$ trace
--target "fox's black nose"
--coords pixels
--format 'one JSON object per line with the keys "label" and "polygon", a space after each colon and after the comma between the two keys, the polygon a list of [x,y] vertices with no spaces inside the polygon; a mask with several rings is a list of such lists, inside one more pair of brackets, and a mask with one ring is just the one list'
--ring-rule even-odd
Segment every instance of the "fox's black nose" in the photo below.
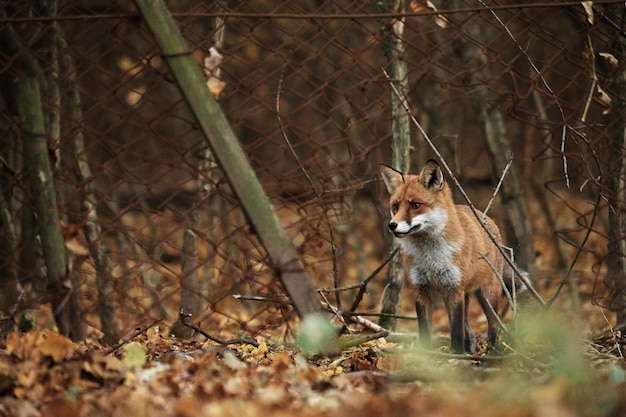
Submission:
{"label": "fox's black nose", "polygon": [[396,230],[398,226],[398,224],[394,222],[390,222],[388,225],[388,229],[392,232]]}

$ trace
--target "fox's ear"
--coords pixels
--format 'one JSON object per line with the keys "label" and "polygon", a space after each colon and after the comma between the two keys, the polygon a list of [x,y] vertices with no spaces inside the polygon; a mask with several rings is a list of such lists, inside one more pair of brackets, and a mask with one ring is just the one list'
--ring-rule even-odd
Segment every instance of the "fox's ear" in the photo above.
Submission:
{"label": "fox's ear", "polygon": [[381,176],[385,184],[389,194],[393,194],[398,187],[404,182],[404,175],[400,172],[391,167],[384,164],[380,164],[380,170]]}
{"label": "fox's ear", "polygon": [[418,180],[422,185],[428,189],[433,188],[437,190],[441,190],[444,185],[444,178],[443,173],[440,167],[436,161],[431,159],[426,164],[420,172]]}

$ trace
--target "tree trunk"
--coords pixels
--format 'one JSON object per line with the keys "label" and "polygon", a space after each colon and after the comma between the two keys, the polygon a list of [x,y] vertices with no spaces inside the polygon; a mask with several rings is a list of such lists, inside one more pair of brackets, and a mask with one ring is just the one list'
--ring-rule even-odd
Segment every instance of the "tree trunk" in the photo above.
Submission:
{"label": "tree trunk", "polygon": [[[496,99],[487,88],[486,82],[493,79],[489,66],[488,59],[480,49],[466,39],[462,37],[455,40],[453,44],[454,51],[468,71],[468,79],[465,83],[468,87],[468,94],[471,100],[471,104],[482,131],[487,147],[492,167],[494,178],[500,178],[512,154],[508,133],[502,112],[490,104]],[[515,259],[530,275],[531,279],[536,279],[537,273],[535,261],[535,254],[532,230],[524,203],[523,190],[514,165],[512,165],[500,188],[500,197],[504,213],[504,221],[507,244],[515,250]],[[467,32],[470,38],[479,40],[485,37],[478,24],[467,25]],[[472,90],[470,86],[476,86]]]}
{"label": "tree trunk", "polygon": [[[58,330],[62,334],[67,335],[71,332],[70,320],[72,314],[67,303],[70,293],[71,285],[67,277],[67,263],[63,237],[61,231],[55,184],[49,157],[44,115],[43,113],[39,85],[36,77],[39,72],[38,63],[32,55],[24,52],[25,48],[18,35],[11,24],[5,24],[0,32],[0,41],[6,53],[10,56],[15,56],[14,65],[20,75],[16,82],[15,99],[22,133],[24,167],[34,202],[37,231],[32,234],[35,241],[37,234],[41,240],[31,243],[32,249],[40,244],[46,270],[48,285],[45,291],[49,296]],[[5,11],[1,9],[0,16],[5,16]],[[34,283],[33,287],[37,287],[39,283]],[[30,263],[36,262],[31,258]]]}
{"label": "tree trunk", "polygon": [[[55,179],[55,185],[58,207],[65,207],[65,194],[62,186],[66,185],[58,180],[58,174],[62,166],[63,158],[62,152],[61,133],[61,122],[62,102],[59,72],[59,44],[65,46],[60,36],[57,21],[45,26],[46,34],[42,36],[42,40],[38,45],[39,53],[37,54],[44,63],[47,70],[39,79],[42,90],[42,96],[47,98],[43,107],[49,152],[51,156],[51,165]],[[68,296],[68,307],[70,311],[70,336],[74,341],[83,340],[87,334],[87,330],[82,314],[84,310],[83,305],[81,286],[78,272],[74,267],[76,256],[67,250],[66,257],[68,268],[68,280],[71,290]],[[56,15],[57,7],[57,1],[37,0],[37,11],[41,16],[52,17]],[[61,221],[68,223],[67,215],[62,210],[59,215]]]}
{"label": "tree trunk", "polygon": [[38,231],[41,238],[42,249],[46,267],[48,282],[48,292],[50,296],[53,312],[59,332],[65,335],[69,335],[71,329],[70,324],[70,317],[67,300],[71,286],[67,279],[66,256],[63,237],[61,231],[53,176],[49,158],[38,83],[35,77],[24,76],[17,81],[16,101],[23,133],[24,155],[25,165],[35,203]]}
{"label": "tree trunk", "polygon": [[[405,59],[405,47],[403,39],[404,27],[404,18],[393,20],[390,26],[382,28],[383,35],[387,35],[388,42],[385,49],[389,66],[389,76],[400,93],[401,97],[408,97],[409,86],[408,81],[408,71]],[[404,173],[408,173],[410,166],[410,119],[405,109],[407,105],[391,91],[390,98],[392,113],[392,167]],[[381,313],[385,314],[379,321],[380,326],[391,330],[395,329],[397,320],[394,316],[400,304],[400,297],[406,274],[403,266],[401,257],[397,255],[389,263],[382,303]],[[399,12],[404,10],[404,0],[399,0],[388,1],[382,6],[384,12]],[[398,246],[398,242],[393,238],[390,250],[392,253]]]}
{"label": "tree trunk", "polygon": [[[616,327],[622,330],[626,329],[626,161],[626,100],[626,72],[622,64],[626,56],[626,38],[620,30],[614,30],[613,35],[613,54],[621,65],[621,72],[614,75],[607,85],[612,85],[609,92],[614,100],[614,107],[611,114],[615,118],[614,122],[613,137],[609,151],[609,166],[605,176],[607,189],[608,209],[608,245],[606,281],[609,285],[612,291],[611,297],[612,305],[616,310]],[[605,6],[611,16],[624,16],[625,5],[617,5]],[[623,21],[618,23],[620,28],[623,24]]]}
{"label": "tree trunk", "polygon": [[300,316],[322,312],[322,307],[295,250],[262,188],[257,177],[248,162],[226,118],[208,89],[201,71],[196,64],[183,38],[162,1],[158,0],[134,0],[159,45],[177,83],[200,127],[228,181],[232,187],[267,253],[285,288],[289,294]]}
{"label": "tree trunk", "polygon": [[78,183],[82,188],[80,205],[82,212],[86,217],[83,231],[86,238],[91,256],[94,262],[96,273],[96,283],[98,298],[98,309],[104,343],[116,343],[119,333],[114,305],[113,280],[109,252],[100,229],[97,210],[93,202],[98,200],[94,191],[92,174],[86,158],[83,133],[80,127],[82,123],[82,114],[79,90],[74,67],[71,57],[66,51],[67,47],[64,40],[59,36],[61,51],[60,68],[66,82],[68,115],[70,122],[70,132],[69,145],[71,149],[73,169]]}
{"label": "tree trunk", "polygon": [[[16,256],[17,244],[13,217],[10,211],[10,205],[5,192],[4,187],[0,187],[0,230],[3,230],[3,239],[0,240],[0,315],[5,316],[14,308],[17,301],[18,290],[18,276],[16,268]],[[13,320],[0,322],[0,338],[4,338],[13,326]]]}

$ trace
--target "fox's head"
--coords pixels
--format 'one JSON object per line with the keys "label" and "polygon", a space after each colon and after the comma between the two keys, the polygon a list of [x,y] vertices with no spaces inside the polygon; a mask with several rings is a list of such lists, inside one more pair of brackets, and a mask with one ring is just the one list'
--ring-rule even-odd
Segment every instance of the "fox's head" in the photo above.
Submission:
{"label": "fox's head", "polygon": [[448,212],[446,206],[446,198],[452,198],[448,195],[442,171],[437,162],[433,160],[429,160],[418,175],[406,175],[386,165],[381,165],[381,174],[390,196],[391,219],[388,225],[388,230],[398,238],[416,234],[440,234],[445,227],[448,219]]}

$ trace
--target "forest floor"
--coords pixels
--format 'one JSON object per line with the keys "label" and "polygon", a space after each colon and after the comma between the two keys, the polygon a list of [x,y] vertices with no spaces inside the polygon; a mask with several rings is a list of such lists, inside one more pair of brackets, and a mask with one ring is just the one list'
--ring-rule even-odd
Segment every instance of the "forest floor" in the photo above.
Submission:
{"label": "forest floor", "polygon": [[[448,354],[449,339],[442,323],[432,352],[419,349],[410,340],[396,341],[392,336],[355,344],[333,355],[306,357],[296,345],[272,343],[259,336],[253,344],[220,345],[210,341],[187,341],[166,337],[157,326],[138,330],[132,337],[113,347],[102,346],[94,340],[77,344],[50,330],[9,335],[0,351],[0,416],[171,416],[192,417],[207,415],[247,417],[266,416],[390,416],[428,415],[435,416],[600,416],[623,415],[626,409],[626,377],[622,335],[604,323],[604,311],[591,304],[583,291],[583,304],[579,313],[528,313],[503,342],[498,354],[470,356]],[[597,323],[592,330],[589,325],[591,316]]]}
{"label": "forest floor", "polygon": [[[389,336],[366,341],[357,338],[372,332],[354,325],[355,334],[341,337],[341,350],[330,355],[307,356],[297,344],[281,342],[277,337],[259,336],[247,343],[223,345],[201,338],[186,340],[170,337],[167,327],[162,321],[139,329],[115,346],[102,346],[96,337],[77,344],[51,330],[12,333],[0,343],[0,416],[32,417],[87,416],[193,417],[215,415],[223,417],[300,416],[456,416],[558,417],[626,415],[626,362],[623,355],[626,338],[611,326],[614,314],[596,305],[598,275],[593,273],[593,260],[579,263],[567,280],[574,286],[563,290],[552,307],[548,311],[535,307],[523,308],[514,321],[509,313],[505,319],[510,334],[503,335],[498,353],[484,354],[484,342],[477,356],[449,354],[449,329],[444,308],[438,308],[433,316],[434,344],[432,351],[422,349],[414,342],[415,320],[398,324],[405,337]],[[545,268],[539,291],[547,299],[554,295],[560,278]],[[470,321],[480,339],[484,341],[485,319],[473,302]],[[542,263],[555,258],[547,236],[538,243]],[[402,316],[414,315],[409,294],[404,294],[400,308]],[[382,280],[378,280],[367,296],[377,300],[382,290]],[[373,270],[379,263],[370,252],[365,270]],[[213,323],[214,327],[228,333],[228,323]],[[370,222],[373,229],[361,231],[367,235],[375,235],[377,224]],[[364,308],[378,311],[371,299]],[[357,257],[347,259],[355,265],[361,265]],[[48,321],[37,329],[51,328]]]}

